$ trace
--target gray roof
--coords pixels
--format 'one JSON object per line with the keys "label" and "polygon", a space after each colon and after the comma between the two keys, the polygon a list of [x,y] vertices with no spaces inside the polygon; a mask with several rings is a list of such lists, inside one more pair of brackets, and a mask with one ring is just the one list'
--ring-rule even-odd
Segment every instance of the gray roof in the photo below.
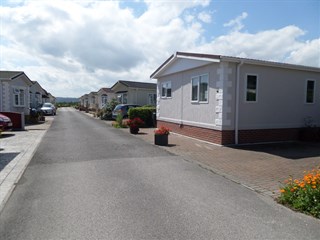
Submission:
{"label": "gray roof", "polygon": [[118,83],[120,83],[128,87],[135,88],[152,89],[156,89],[156,84],[154,83],[138,82],[122,80],[119,80],[114,86]]}
{"label": "gray roof", "polygon": [[21,71],[0,71],[0,78],[3,79],[14,79],[14,78],[19,76],[25,72]]}
{"label": "gray roof", "polygon": [[223,61],[239,63],[244,63],[257,65],[261,65],[275,67],[291,69],[303,70],[307,71],[320,72],[320,68],[309,66],[298,65],[286,63],[275,62],[255,59],[235,57],[219,55],[205,54],[185,52],[177,52],[173,54],[162,64],[151,74],[150,78],[156,78],[157,75],[178,58],[183,58],[200,60],[209,61]]}

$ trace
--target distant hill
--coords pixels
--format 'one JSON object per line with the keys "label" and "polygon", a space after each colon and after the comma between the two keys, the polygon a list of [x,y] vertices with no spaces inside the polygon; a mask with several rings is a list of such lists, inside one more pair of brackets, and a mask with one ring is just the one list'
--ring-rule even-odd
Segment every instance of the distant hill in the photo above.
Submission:
{"label": "distant hill", "polygon": [[77,98],[60,97],[56,97],[56,102],[58,103],[67,102],[65,103],[75,102],[79,102],[79,99]]}

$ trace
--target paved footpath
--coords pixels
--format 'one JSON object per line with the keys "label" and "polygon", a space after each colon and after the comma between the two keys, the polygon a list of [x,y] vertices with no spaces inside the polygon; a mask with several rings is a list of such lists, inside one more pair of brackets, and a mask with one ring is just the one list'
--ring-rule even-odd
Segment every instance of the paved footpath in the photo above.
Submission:
{"label": "paved footpath", "polygon": [[[320,166],[320,143],[281,143],[252,145],[233,147],[223,147],[172,133],[169,137],[169,146],[165,147],[161,147],[174,154],[181,156],[186,160],[196,162],[202,167],[214,172],[259,193],[276,198],[279,194],[279,188],[283,182],[291,176],[294,178],[298,178],[302,177],[305,170],[311,170]],[[141,128],[139,134],[134,136],[142,139],[151,144],[154,144],[154,128]],[[127,129],[122,129],[122,131],[130,131]],[[107,124],[112,124],[108,121]]]}
{"label": "paved footpath", "polygon": [[3,132],[0,141],[0,213],[11,194],[24,171],[28,165],[47,130],[49,129],[54,118],[55,117],[47,116],[45,122],[41,124],[29,125],[25,127],[25,131],[19,131]]}

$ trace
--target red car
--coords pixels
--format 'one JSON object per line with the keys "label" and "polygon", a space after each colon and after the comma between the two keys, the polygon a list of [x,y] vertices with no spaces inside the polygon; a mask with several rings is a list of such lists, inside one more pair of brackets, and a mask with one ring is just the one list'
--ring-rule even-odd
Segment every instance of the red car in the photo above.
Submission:
{"label": "red car", "polygon": [[12,129],[12,125],[13,127],[11,120],[11,119],[6,116],[2,114],[0,114],[0,130],[3,131]]}

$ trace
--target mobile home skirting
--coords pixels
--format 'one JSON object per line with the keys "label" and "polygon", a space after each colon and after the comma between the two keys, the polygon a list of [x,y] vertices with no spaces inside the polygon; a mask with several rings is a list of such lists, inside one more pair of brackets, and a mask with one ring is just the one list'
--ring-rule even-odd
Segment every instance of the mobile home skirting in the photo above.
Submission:
{"label": "mobile home skirting", "polygon": [[[183,124],[182,126],[178,124],[160,120],[157,120],[157,126],[165,126],[171,129],[171,131],[180,134],[202,140],[210,142],[221,145],[231,145],[235,143],[235,135],[234,130],[217,130],[200,127],[192,126]],[[276,142],[295,141],[299,139],[300,128],[283,128],[281,129],[265,129],[243,130],[239,130],[239,144],[255,143],[272,142]]]}

